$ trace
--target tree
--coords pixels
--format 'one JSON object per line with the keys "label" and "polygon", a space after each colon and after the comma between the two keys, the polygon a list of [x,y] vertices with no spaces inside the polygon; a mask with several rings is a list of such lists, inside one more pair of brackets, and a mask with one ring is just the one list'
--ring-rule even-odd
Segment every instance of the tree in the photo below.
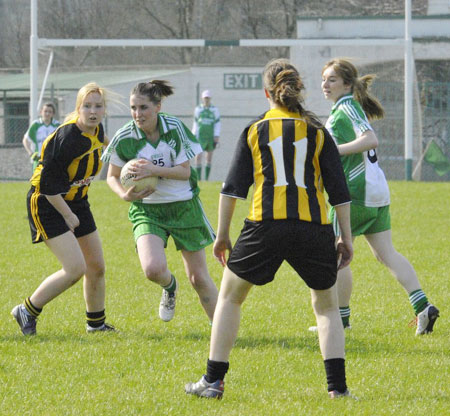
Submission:
{"label": "tree", "polygon": [[30,10],[29,1],[23,0],[16,0],[15,2],[8,0],[3,0],[0,4],[0,34],[1,42],[0,67],[12,68],[22,68],[28,66],[29,57],[30,17]]}

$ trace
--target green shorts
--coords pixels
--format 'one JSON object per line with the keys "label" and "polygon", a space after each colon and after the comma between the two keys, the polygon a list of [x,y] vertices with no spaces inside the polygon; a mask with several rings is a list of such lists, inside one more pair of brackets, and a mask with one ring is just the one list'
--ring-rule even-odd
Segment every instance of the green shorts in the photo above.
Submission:
{"label": "green shorts", "polygon": [[215,233],[206,216],[199,198],[195,196],[192,200],[157,204],[147,204],[140,202],[133,202],[130,207],[128,216],[133,225],[133,231],[135,242],[141,236],[147,234],[157,235],[163,240],[166,248],[169,235],[174,239],[177,250],[198,251],[211,244],[215,238]]}
{"label": "green shorts", "polygon": [[[351,226],[352,236],[355,236],[378,233],[391,229],[389,206],[377,207],[368,207],[352,203],[351,206]],[[330,217],[336,236],[340,235],[340,233],[334,207],[332,207],[330,211]]]}
{"label": "green shorts", "polygon": [[213,151],[215,147],[214,137],[213,137],[205,139],[206,138],[199,138],[199,141],[203,151]]}

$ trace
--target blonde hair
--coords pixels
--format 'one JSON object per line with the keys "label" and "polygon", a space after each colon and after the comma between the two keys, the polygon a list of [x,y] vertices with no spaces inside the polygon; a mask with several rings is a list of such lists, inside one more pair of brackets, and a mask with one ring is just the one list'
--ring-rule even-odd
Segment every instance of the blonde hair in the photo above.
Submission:
{"label": "blonde hair", "polygon": [[278,105],[286,108],[292,112],[298,112],[308,122],[316,127],[322,127],[322,124],[315,114],[303,108],[304,99],[302,93],[305,88],[302,80],[297,69],[286,59],[275,59],[268,62],[265,67],[263,73],[263,78],[264,86],[273,102]]}
{"label": "blonde hair", "polygon": [[385,113],[383,107],[376,97],[370,93],[370,86],[376,77],[376,74],[369,74],[359,77],[357,68],[348,60],[343,58],[336,58],[327,62],[322,69],[322,73],[331,66],[338,76],[343,79],[344,84],[351,86],[351,91],[356,101],[360,103],[369,120],[376,119],[382,119]]}
{"label": "blonde hair", "polygon": [[71,120],[78,117],[79,115],[80,108],[83,102],[88,95],[92,93],[96,93],[100,94],[103,100],[103,103],[106,109],[107,97],[112,94],[109,90],[99,86],[96,82],[91,82],[81,87],[77,94],[75,109],[70,113],[66,116],[64,122]]}

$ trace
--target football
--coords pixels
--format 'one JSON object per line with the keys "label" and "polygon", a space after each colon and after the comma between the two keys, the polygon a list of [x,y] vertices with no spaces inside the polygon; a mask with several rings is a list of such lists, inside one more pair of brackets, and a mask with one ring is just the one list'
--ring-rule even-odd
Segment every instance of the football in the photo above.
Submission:
{"label": "football", "polygon": [[133,159],[129,161],[122,167],[120,177],[120,181],[122,185],[125,189],[128,189],[135,185],[135,191],[139,192],[148,187],[153,188],[151,189],[156,189],[158,178],[157,176],[146,177],[136,181],[134,179],[136,175],[129,172],[130,165],[137,161],[139,159]]}

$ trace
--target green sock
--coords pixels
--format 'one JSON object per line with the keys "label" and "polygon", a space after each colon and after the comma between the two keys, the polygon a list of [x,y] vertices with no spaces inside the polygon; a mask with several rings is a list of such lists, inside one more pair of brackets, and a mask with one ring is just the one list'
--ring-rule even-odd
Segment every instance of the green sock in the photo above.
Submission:
{"label": "green sock", "polygon": [[416,315],[423,311],[428,305],[428,300],[426,296],[422,290],[420,289],[414,291],[409,294],[409,299],[412,306]]}
{"label": "green sock", "polygon": [[350,307],[348,306],[344,307],[339,307],[340,314],[344,328],[350,326],[349,320],[350,318]]}
{"label": "green sock", "polygon": [[209,179],[209,175],[210,173],[211,167],[210,165],[206,165],[205,168],[205,180],[208,180]]}
{"label": "green sock", "polygon": [[164,290],[165,290],[170,293],[171,293],[175,292],[176,288],[176,280],[174,276],[172,275],[171,274],[171,279],[170,283],[166,286],[162,286]]}
{"label": "green sock", "polygon": [[197,166],[196,168],[195,166],[196,173],[197,171],[198,180],[201,180],[202,168],[201,166]]}

